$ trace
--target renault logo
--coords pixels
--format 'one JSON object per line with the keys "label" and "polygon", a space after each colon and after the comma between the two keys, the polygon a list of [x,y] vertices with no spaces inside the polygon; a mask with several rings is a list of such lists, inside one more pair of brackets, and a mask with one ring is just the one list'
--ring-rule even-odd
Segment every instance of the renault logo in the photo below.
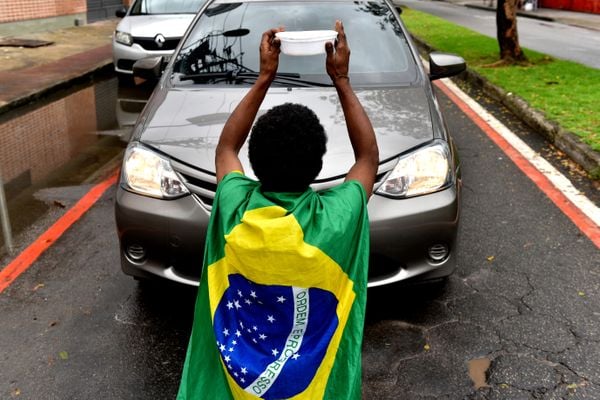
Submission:
{"label": "renault logo", "polygon": [[155,36],[154,40],[158,47],[160,48],[164,47],[163,46],[166,41],[165,37],[161,34],[159,34]]}

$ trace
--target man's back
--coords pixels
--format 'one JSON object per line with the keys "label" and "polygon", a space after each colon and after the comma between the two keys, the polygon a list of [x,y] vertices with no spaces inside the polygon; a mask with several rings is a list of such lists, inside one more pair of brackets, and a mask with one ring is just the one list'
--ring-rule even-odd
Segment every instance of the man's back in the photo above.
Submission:
{"label": "man's back", "polygon": [[[226,176],[220,184],[213,211],[214,217],[209,230],[209,236],[224,238],[219,244],[214,243],[205,254],[205,274],[199,300],[208,291],[205,307],[209,308],[217,344],[207,344],[217,351],[193,355],[192,364],[203,365],[204,372],[196,370],[187,377],[190,391],[219,397],[229,389],[234,398],[244,398],[249,394],[264,398],[288,398],[298,395],[306,399],[326,398],[339,399],[360,397],[360,356],[365,302],[368,255],[368,226],[364,191],[358,182],[350,181],[322,193],[316,193],[309,189],[302,193],[262,193],[258,182],[248,179],[237,172]],[[220,389],[215,378],[207,380],[207,367],[224,370],[225,380]],[[225,369],[213,362],[220,358]]]}

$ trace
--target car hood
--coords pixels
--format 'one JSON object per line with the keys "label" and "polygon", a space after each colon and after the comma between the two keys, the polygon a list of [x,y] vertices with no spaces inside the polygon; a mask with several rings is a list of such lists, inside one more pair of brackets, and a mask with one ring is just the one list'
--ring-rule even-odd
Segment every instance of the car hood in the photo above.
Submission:
{"label": "car hood", "polygon": [[[142,119],[143,126],[137,139],[176,160],[209,172],[214,172],[214,162],[215,148],[225,122],[247,90],[218,88],[206,89],[163,89],[155,94]],[[429,103],[422,87],[399,88],[355,91],[369,116],[377,136],[380,160],[387,160],[431,140],[433,133]],[[348,136],[343,112],[335,89],[286,89],[272,88],[268,93],[259,110],[259,116],[274,106],[288,102],[304,104],[316,113],[327,133],[328,141],[322,170],[317,179],[326,179],[344,175],[354,162],[354,155]],[[246,143],[239,153],[245,171],[251,175],[251,168],[248,160]]]}
{"label": "car hood", "polygon": [[161,34],[167,38],[178,38],[182,37],[194,17],[194,14],[162,14],[160,15],[143,15],[127,16],[117,25],[117,30],[129,33],[134,37],[154,38],[157,34]]}

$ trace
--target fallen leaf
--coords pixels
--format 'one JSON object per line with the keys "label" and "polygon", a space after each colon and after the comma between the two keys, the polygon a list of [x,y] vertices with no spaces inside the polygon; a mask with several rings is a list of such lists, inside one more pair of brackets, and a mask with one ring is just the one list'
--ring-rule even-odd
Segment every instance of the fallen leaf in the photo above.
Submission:
{"label": "fallen leaf", "polygon": [[578,291],[578,295],[582,297],[586,296],[584,295],[586,294],[582,291]]}
{"label": "fallen leaf", "polygon": [[67,360],[68,358],[68,353],[66,351],[63,351],[59,352],[59,357],[63,360]]}
{"label": "fallen leaf", "polygon": [[504,389],[508,389],[509,387],[509,385],[505,383],[503,383],[499,385],[500,387],[500,388]]}
{"label": "fallen leaf", "polygon": [[431,350],[430,349],[430,345],[429,344],[425,344],[424,346],[424,350],[427,351]]}
{"label": "fallen leaf", "polygon": [[487,259],[487,261],[492,262],[495,258],[495,256],[488,256]]}
{"label": "fallen leaf", "polygon": [[57,325],[58,323],[58,321],[52,321],[49,325],[49,327],[53,327]]}
{"label": "fallen leaf", "polygon": [[40,283],[36,285],[32,290],[33,291],[37,291],[39,289],[44,287],[46,285],[42,283]]}
{"label": "fallen leaf", "polygon": [[13,394],[12,392],[13,397],[20,396],[21,392],[21,390],[17,388],[13,390]]}
{"label": "fallen leaf", "polygon": [[566,386],[566,388],[570,390],[574,390],[579,386],[575,383],[573,383]]}

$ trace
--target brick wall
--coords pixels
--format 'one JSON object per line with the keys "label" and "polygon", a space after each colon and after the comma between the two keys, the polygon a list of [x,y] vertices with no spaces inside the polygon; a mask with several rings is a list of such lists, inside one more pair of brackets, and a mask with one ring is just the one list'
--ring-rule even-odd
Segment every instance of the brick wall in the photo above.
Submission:
{"label": "brick wall", "polygon": [[0,0],[0,23],[52,17],[54,17],[87,12],[86,0]]}
{"label": "brick wall", "polygon": [[3,175],[4,182],[8,182],[25,172],[29,172],[33,184],[40,181],[50,172],[68,161],[83,148],[97,140],[95,135],[89,133],[96,131],[95,99],[94,88],[90,87],[77,92],[63,99],[41,107],[32,112],[0,124],[0,169]]}

